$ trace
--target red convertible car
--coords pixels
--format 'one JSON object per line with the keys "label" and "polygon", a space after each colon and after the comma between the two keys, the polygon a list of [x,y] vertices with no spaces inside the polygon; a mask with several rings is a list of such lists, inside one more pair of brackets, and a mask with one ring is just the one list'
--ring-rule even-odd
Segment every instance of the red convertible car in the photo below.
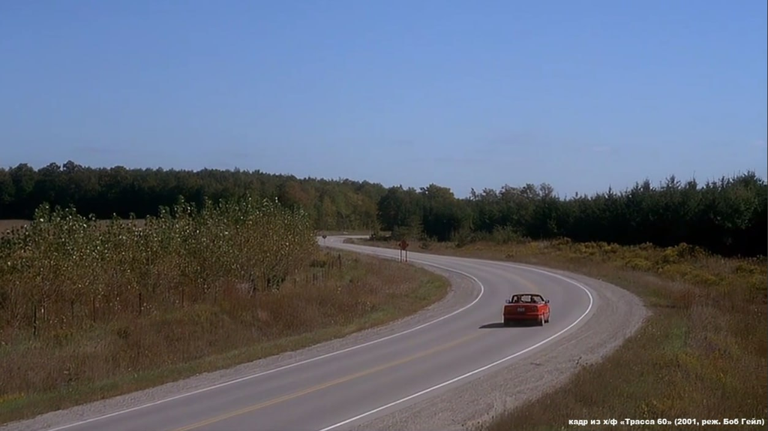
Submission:
{"label": "red convertible car", "polygon": [[549,300],[538,294],[526,293],[516,294],[506,301],[506,304],[503,308],[503,321],[505,326],[509,326],[513,322],[536,322],[541,326],[549,322],[550,316],[550,311]]}

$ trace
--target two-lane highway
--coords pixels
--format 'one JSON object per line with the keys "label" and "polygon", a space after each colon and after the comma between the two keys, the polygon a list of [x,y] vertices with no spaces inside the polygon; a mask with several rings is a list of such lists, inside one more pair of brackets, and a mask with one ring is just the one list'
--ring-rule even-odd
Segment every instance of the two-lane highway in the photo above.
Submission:
{"label": "two-lane highway", "polygon": [[[58,424],[53,430],[85,431],[170,430],[294,430],[325,431],[348,428],[438,394],[535,353],[539,347],[557,342],[564,334],[576,331],[591,316],[595,299],[586,285],[546,271],[514,266],[505,263],[414,253],[409,253],[409,261],[454,271],[473,280],[476,289],[470,301],[456,312],[400,333],[342,350],[179,396],[84,421]],[[500,327],[501,307],[512,292],[537,292],[549,299],[552,310],[551,322],[542,327]],[[344,244],[341,236],[326,239],[327,246],[393,258],[397,258],[399,251]]]}

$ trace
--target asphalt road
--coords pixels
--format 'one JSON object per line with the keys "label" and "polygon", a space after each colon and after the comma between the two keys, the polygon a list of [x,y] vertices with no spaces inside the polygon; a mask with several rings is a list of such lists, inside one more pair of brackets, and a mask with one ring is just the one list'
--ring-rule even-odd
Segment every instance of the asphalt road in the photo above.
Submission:
{"label": "asphalt road", "polygon": [[[487,261],[413,253],[409,253],[409,260],[418,264],[434,265],[457,272],[474,280],[475,288],[464,307],[435,321],[362,345],[270,370],[261,374],[189,394],[102,417],[92,418],[73,423],[59,423],[53,430],[83,431],[172,430],[296,430],[323,431],[349,429],[448,390],[535,354],[542,346],[556,344],[566,335],[576,331],[594,314],[597,296],[585,285],[562,276],[544,271]],[[502,304],[513,292],[539,292],[551,301],[551,321],[544,326],[514,327],[505,328],[500,325]],[[327,246],[396,258],[400,251],[343,244],[343,238],[331,237],[324,241]]]}

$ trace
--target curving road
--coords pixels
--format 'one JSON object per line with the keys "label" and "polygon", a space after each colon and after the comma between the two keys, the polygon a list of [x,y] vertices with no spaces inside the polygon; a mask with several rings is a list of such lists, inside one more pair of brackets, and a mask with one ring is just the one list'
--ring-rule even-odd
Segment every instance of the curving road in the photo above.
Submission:
{"label": "curving road", "polygon": [[[446,314],[385,336],[297,361],[288,358],[259,371],[216,385],[191,390],[142,404],[136,402],[127,409],[114,408],[106,415],[74,419],[58,413],[49,416],[43,429],[35,419],[18,425],[20,429],[39,429],[81,431],[171,430],[175,431],[244,430],[298,430],[321,431],[350,429],[433,397],[440,396],[468,382],[517,362],[531,359],[548,346],[557,345],[564,338],[579,331],[600,309],[601,296],[594,286],[553,272],[505,263],[416,253],[409,253],[409,262],[448,271],[470,279],[472,288],[453,293],[463,302]],[[500,311],[505,299],[517,291],[537,292],[549,299],[552,310],[550,323],[542,327],[500,327]],[[331,237],[324,241],[327,246],[397,259],[399,251],[345,244],[342,237]]]}

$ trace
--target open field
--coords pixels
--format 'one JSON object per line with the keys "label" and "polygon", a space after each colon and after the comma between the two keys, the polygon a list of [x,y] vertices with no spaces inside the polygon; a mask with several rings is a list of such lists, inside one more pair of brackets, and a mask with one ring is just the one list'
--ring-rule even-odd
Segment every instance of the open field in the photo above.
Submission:
{"label": "open field", "polygon": [[[52,216],[27,237],[0,244],[0,257],[9,263],[0,272],[0,423],[27,418],[43,413],[130,392],[313,345],[396,320],[435,303],[449,292],[447,279],[417,267],[355,254],[321,251],[309,225],[278,208],[260,208],[260,216],[244,223],[235,216],[242,208],[232,207],[200,218],[156,219],[144,223],[140,233],[128,223],[90,222],[63,214]],[[277,239],[283,239],[286,255],[279,259],[270,246]],[[4,221],[4,227],[19,226],[19,221]],[[266,267],[271,263],[283,263],[283,268]],[[277,237],[269,237],[264,230],[273,231]]]}
{"label": "open field", "polygon": [[[7,220],[0,220],[0,233],[9,230],[27,225],[31,223],[31,220],[12,219]],[[338,235],[368,235],[372,232],[368,230],[353,230],[355,229],[347,231],[331,230],[317,230],[317,235],[325,235],[329,236]],[[145,219],[137,219],[133,222],[139,226],[143,225]],[[111,220],[99,220],[99,223],[108,224]],[[388,235],[390,232],[381,232],[382,235]],[[129,223],[129,220],[123,220],[124,223]]]}
{"label": "open field", "polygon": [[[649,246],[623,247],[601,243],[577,244],[564,240],[545,242],[525,242],[514,244],[477,243],[458,248],[452,243],[411,242],[411,251],[520,262],[573,271],[618,285],[642,297],[653,314],[647,324],[604,362],[586,367],[575,375],[569,384],[482,427],[484,431],[553,429],[584,429],[577,426],[562,428],[571,419],[625,419],[692,418],[707,419],[768,417],[768,334],[765,323],[768,312],[765,259],[726,259],[707,255],[689,246],[661,249]],[[347,242],[393,248],[398,248],[394,242],[354,239]],[[631,429],[667,429],[672,427],[636,426]],[[630,429],[626,427],[592,427],[588,429]],[[758,427],[742,426],[737,429],[763,429]]]}
{"label": "open field", "polygon": [[13,219],[11,220],[0,220],[0,233],[14,228],[18,228],[29,224],[32,221],[26,220]]}
{"label": "open field", "polygon": [[[31,220],[14,219],[10,219],[8,220],[0,220],[0,235],[5,232],[9,232],[19,228],[30,225]],[[145,221],[144,219],[138,219],[132,220],[122,219],[121,222],[125,224],[130,224],[135,226],[140,227],[144,225]],[[105,227],[113,220],[105,220],[98,220],[97,223]]]}

